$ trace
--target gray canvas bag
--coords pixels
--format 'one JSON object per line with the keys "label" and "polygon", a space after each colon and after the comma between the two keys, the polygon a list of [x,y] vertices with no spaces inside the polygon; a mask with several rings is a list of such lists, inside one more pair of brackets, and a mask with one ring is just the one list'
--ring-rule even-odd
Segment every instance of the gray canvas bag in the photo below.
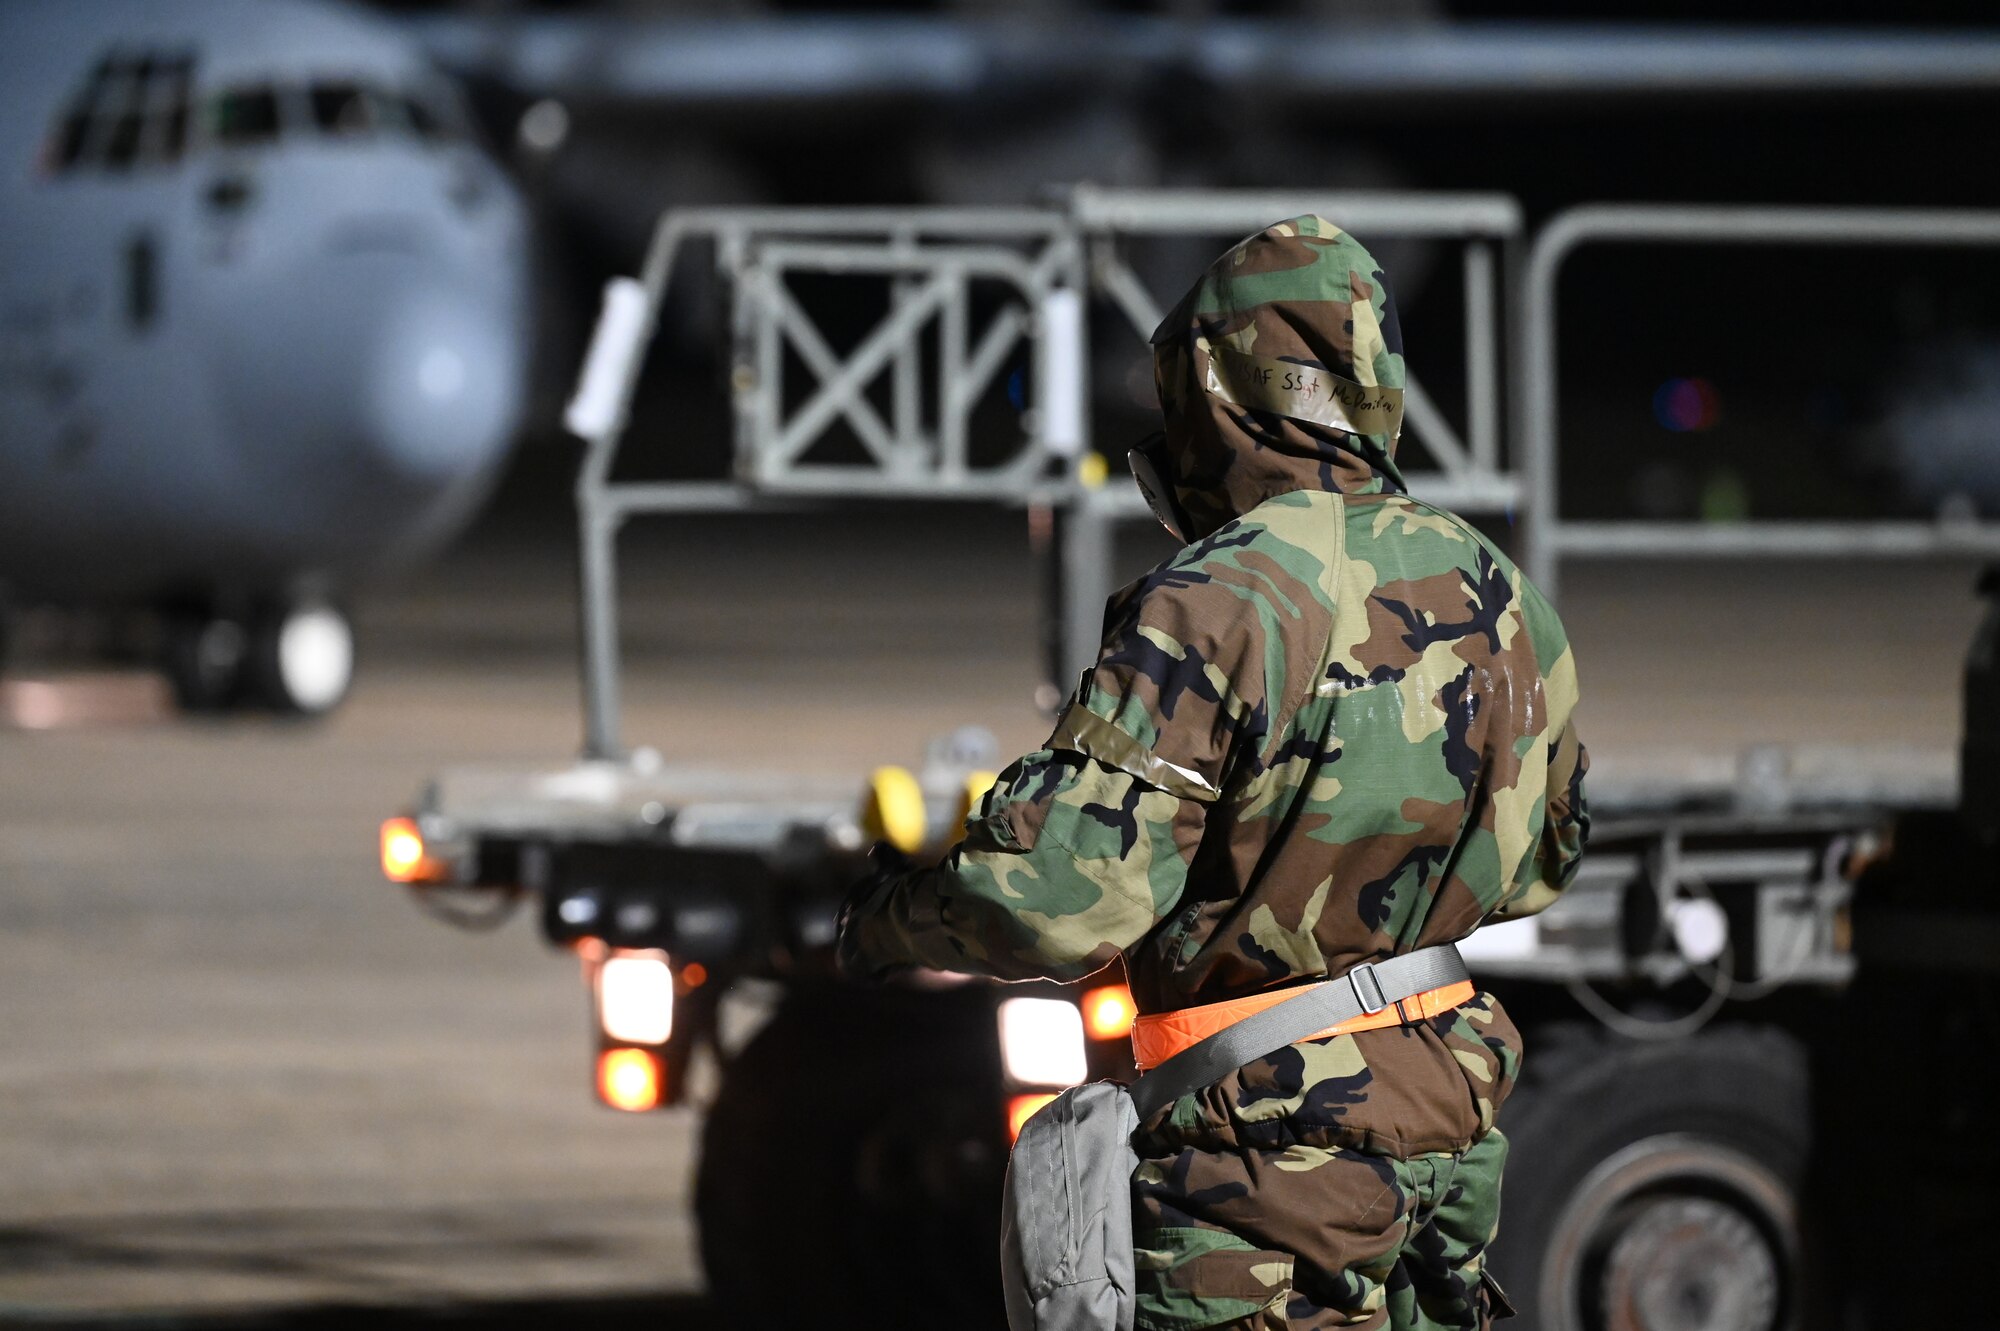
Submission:
{"label": "gray canvas bag", "polygon": [[1001,1240],[1003,1281],[1010,1331],[1132,1331],[1136,1281],[1131,1210],[1131,1179],[1140,1162],[1130,1140],[1142,1120],[1166,1104],[1221,1079],[1235,1069],[1328,1028],[1421,993],[1470,979],[1455,946],[1446,944],[1355,968],[1334,982],[1315,985],[1189,1047],[1138,1078],[1130,1088],[1101,1081],[1068,1089],[1028,1120],[1014,1147],[1005,1184]]}

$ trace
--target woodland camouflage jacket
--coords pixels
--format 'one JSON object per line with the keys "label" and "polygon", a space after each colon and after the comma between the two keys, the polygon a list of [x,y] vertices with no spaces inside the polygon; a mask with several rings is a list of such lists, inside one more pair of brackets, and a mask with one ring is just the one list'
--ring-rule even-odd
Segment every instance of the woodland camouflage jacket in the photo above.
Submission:
{"label": "woodland camouflage jacket", "polygon": [[[1539,911],[1572,879],[1588,829],[1581,787],[1587,760],[1569,719],[1578,697],[1575,664],[1558,616],[1503,555],[1458,518],[1407,496],[1394,460],[1405,383],[1400,333],[1384,277],[1364,247],[1323,219],[1304,216],[1251,236],[1215,262],[1152,339],[1174,485],[1192,543],[1110,600],[1102,649],[1043,746],[1006,769],[942,864],[895,878],[864,909],[856,942],[868,965],[908,964],[1008,978],[1085,976],[1122,953],[1141,1012],[1177,1009],[1345,972],[1352,965],[1463,937],[1484,920]],[[1247,1083],[1276,1073],[1252,1064],[1202,1119],[1224,1138],[1270,1130],[1330,1078],[1351,1105],[1322,1115],[1329,1140],[1388,1153],[1460,1149],[1487,1128],[1518,1063],[1518,1035],[1486,995],[1416,1031],[1392,1029],[1318,1043],[1304,1067],[1255,1095]],[[1264,1108],[1246,1119],[1245,1094]]]}

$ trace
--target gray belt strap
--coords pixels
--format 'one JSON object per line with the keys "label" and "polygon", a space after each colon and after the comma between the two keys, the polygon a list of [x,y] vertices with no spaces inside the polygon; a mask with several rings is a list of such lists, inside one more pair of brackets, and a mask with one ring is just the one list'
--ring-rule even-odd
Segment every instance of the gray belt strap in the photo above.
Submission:
{"label": "gray belt strap", "polygon": [[1434,989],[1469,980],[1470,975],[1454,944],[1426,948],[1377,963],[1362,963],[1340,977],[1309,986],[1298,996],[1266,1008],[1187,1048],[1139,1077],[1128,1090],[1142,1123],[1162,1106],[1218,1081],[1248,1063],[1352,1018],[1379,1012],[1397,1002]]}

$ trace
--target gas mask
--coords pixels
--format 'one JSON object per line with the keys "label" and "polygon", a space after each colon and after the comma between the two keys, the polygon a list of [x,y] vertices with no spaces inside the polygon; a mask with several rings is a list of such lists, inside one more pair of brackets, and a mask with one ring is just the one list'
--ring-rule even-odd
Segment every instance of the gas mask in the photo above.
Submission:
{"label": "gas mask", "polygon": [[1177,499],[1169,478],[1171,471],[1166,452],[1166,435],[1155,431],[1129,450],[1127,458],[1134,480],[1154,515],[1175,540],[1187,544],[1192,527]]}

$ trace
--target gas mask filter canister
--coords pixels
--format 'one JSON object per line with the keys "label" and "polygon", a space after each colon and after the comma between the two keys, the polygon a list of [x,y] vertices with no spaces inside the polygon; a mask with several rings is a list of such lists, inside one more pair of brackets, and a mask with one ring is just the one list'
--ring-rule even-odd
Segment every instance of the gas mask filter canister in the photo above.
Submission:
{"label": "gas mask filter canister", "polygon": [[1164,455],[1165,437],[1164,432],[1155,432],[1128,451],[1127,460],[1135,482],[1151,510],[1161,524],[1174,539],[1185,544],[1190,527],[1168,481]]}

